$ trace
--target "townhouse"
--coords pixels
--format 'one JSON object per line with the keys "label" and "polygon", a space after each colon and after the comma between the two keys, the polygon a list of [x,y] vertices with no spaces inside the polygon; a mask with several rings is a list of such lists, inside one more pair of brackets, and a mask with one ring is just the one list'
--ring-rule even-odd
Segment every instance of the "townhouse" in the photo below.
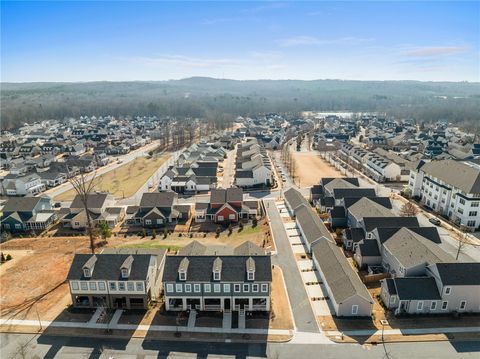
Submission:
{"label": "townhouse", "polygon": [[271,257],[262,253],[261,249],[253,245],[239,247],[235,248],[232,254],[218,254],[218,249],[207,252],[204,247],[200,249],[197,245],[193,245],[176,255],[171,255],[166,257],[162,281],[164,290],[166,311],[183,311],[189,309],[194,309],[204,311],[237,311],[241,312],[250,311],[270,311],[272,276],[272,270]]}
{"label": "townhouse", "polygon": [[409,182],[409,187],[414,197],[418,198],[422,203],[438,213],[448,218],[458,225],[463,226],[474,230],[480,227],[480,165],[467,161],[441,160],[422,163],[418,166],[417,170],[411,174]]}
{"label": "townhouse", "polygon": [[150,302],[160,300],[162,285],[161,281],[163,270],[166,250],[122,248],[120,249],[105,249],[101,254],[75,254],[67,277],[72,303],[75,308],[94,308],[101,307],[113,309],[148,309]]}
{"label": "townhouse", "polygon": [[236,157],[235,184],[239,187],[270,186],[273,184],[272,173],[272,167],[268,156],[264,147],[258,143],[257,139],[251,139],[246,142],[237,145]]}

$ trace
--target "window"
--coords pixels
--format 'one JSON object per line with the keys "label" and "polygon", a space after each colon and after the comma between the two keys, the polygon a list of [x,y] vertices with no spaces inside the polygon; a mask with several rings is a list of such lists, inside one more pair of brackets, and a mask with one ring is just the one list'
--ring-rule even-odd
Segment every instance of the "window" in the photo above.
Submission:
{"label": "window", "polygon": [[88,286],[87,282],[80,282],[80,286],[81,290],[88,290]]}
{"label": "window", "polygon": [[10,224],[4,224],[4,228],[6,229],[10,229]]}
{"label": "window", "polygon": [[235,220],[235,214],[229,214],[229,219],[231,220]]}
{"label": "window", "polygon": [[258,292],[259,290],[259,284],[253,284],[252,287],[252,291],[254,292]]}
{"label": "window", "polygon": [[432,301],[431,303],[430,310],[434,311],[435,309],[436,311],[437,303],[436,301]]}
{"label": "window", "polygon": [[88,278],[92,275],[90,275],[90,270],[87,268],[86,267],[83,271],[84,273],[84,277]]}
{"label": "window", "polygon": [[221,287],[220,284],[214,284],[214,292],[219,293],[221,291]]}
{"label": "window", "polygon": [[173,292],[174,289],[173,284],[167,284],[166,287],[166,291],[169,292]]}
{"label": "window", "polygon": [[223,286],[223,290],[225,293],[229,293],[230,291],[230,284],[224,284]]}
{"label": "window", "polygon": [[352,305],[352,315],[357,315],[358,311],[358,305]]}
{"label": "window", "polygon": [[186,279],[186,273],[184,272],[179,272],[179,278],[181,281],[185,281]]}
{"label": "window", "polygon": [[465,310],[466,306],[466,301],[464,300],[463,299],[460,303],[460,308],[458,309],[462,310]]}
{"label": "window", "polygon": [[96,282],[90,282],[89,285],[89,289],[92,291],[96,291],[97,289],[97,287]]}
{"label": "window", "polygon": [[114,282],[110,282],[109,284],[110,290],[116,291],[116,283]]}
{"label": "window", "polygon": [[396,296],[391,296],[390,299],[390,304],[392,304],[392,305],[396,303]]}
{"label": "window", "polygon": [[465,200],[462,198],[460,198],[459,201],[460,204],[464,205],[465,204]]}
{"label": "window", "polygon": [[132,282],[127,282],[127,291],[134,291],[135,289],[134,283]]}
{"label": "window", "polygon": [[201,285],[199,284],[194,284],[194,292],[199,293],[201,290]]}
{"label": "window", "polygon": [[261,291],[265,293],[266,292],[268,292],[268,288],[269,288],[268,284],[262,284],[261,287]]}
{"label": "window", "polygon": [[254,273],[253,271],[249,271],[248,274],[248,280],[254,280]]}
{"label": "window", "polygon": [[[144,291],[144,287],[143,282],[136,282],[136,290],[139,291],[143,292]],[[173,285],[169,284],[172,286],[172,290],[170,291],[173,291]]]}
{"label": "window", "polygon": [[99,282],[98,285],[99,290],[101,291],[105,291],[106,287],[105,289],[105,283],[103,282]]}
{"label": "window", "polygon": [[220,272],[214,272],[214,280],[220,280]]}
{"label": "window", "polygon": [[463,214],[464,212],[462,208],[459,208],[457,209],[458,213]]}
{"label": "window", "polygon": [[128,278],[128,269],[125,268],[121,270],[122,278]]}
{"label": "window", "polygon": [[151,225],[151,220],[150,219],[146,219],[145,222],[146,225]]}
{"label": "window", "polygon": [[423,301],[419,301],[417,304],[417,309],[418,311],[422,311],[423,309],[424,302]]}
{"label": "window", "polygon": [[469,214],[470,217],[477,216],[477,211],[470,211]]}
{"label": "window", "polygon": [[190,293],[192,289],[191,286],[191,284],[185,284],[185,292],[186,292]]}
{"label": "window", "polygon": [[125,282],[120,282],[119,281],[118,286],[119,291],[125,291]]}
{"label": "window", "polygon": [[218,221],[224,221],[224,216],[219,215],[218,217]]}
{"label": "window", "polygon": [[204,284],[204,291],[208,293],[211,292],[211,284]]}
{"label": "window", "polygon": [[449,295],[451,292],[451,287],[445,287],[444,291],[445,295]]}
{"label": "window", "polygon": [[479,202],[472,202],[471,205],[472,209],[474,207],[479,207]]}
{"label": "window", "polygon": [[182,284],[176,284],[175,290],[177,291],[175,292],[182,292]]}
{"label": "window", "polygon": [[241,288],[241,285],[239,284],[234,284],[234,292],[236,292],[236,293],[240,292]]}
{"label": "window", "polygon": [[447,310],[448,306],[448,301],[444,301],[443,300],[441,309],[443,310]]}
{"label": "window", "polygon": [[77,290],[79,289],[78,284],[77,282],[71,282],[72,291],[73,290]]}
{"label": "window", "polygon": [[243,284],[243,292],[248,292],[249,290],[249,284]]}
{"label": "window", "polygon": [[470,227],[475,227],[476,223],[476,221],[474,220],[471,220],[467,221],[467,226]]}

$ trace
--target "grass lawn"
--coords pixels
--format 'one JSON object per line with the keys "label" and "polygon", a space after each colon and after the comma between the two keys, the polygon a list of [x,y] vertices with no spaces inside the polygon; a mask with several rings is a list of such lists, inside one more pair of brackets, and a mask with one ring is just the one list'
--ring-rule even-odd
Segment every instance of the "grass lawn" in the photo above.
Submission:
{"label": "grass lawn", "polygon": [[[152,175],[164,162],[168,160],[169,155],[164,155],[154,158],[139,157],[121,166],[98,177],[98,183],[95,188],[96,191],[109,192],[116,198],[129,197],[136,193],[137,191]],[[76,192],[72,189],[54,198],[57,201],[73,200]]]}

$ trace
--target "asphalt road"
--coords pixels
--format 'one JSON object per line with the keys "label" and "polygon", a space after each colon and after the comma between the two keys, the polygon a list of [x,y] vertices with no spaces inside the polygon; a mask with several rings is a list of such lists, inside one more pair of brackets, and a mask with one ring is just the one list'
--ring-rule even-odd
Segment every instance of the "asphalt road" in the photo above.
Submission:
{"label": "asphalt road", "polygon": [[283,272],[287,288],[288,295],[291,305],[294,317],[295,324],[298,331],[307,332],[317,332],[319,331],[313,311],[299,271],[284,227],[282,219],[273,200],[265,200],[265,208],[270,221],[274,239],[277,250],[277,255],[272,258],[273,263],[281,267]]}
{"label": "asphalt road", "polygon": [[315,358],[330,358],[341,359],[345,358],[366,359],[402,359],[433,358],[437,359],[478,358],[480,354],[480,342],[442,342],[406,343],[386,344],[385,349],[382,345],[372,346],[363,346],[356,344],[329,345],[321,344],[298,344],[290,343],[278,344],[256,343],[252,344],[242,343],[225,343],[174,341],[158,341],[138,339],[125,340],[121,339],[107,339],[80,337],[71,337],[24,334],[0,334],[0,358],[27,358],[31,359],[44,358],[48,359],[55,358],[75,359],[84,358],[94,359],[99,358],[126,359],[181,358],[268,358],[283,359],[300,358],[304,359]]}

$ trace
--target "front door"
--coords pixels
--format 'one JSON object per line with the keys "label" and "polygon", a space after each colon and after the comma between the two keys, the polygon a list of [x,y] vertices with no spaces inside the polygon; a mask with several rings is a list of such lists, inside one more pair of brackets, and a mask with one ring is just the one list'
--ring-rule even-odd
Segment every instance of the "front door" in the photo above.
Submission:
{"label": "front door", "polygon": [[231,308],[231,300],[230,298],[226,298],[225,300],[224,298],[224,310],[230,310]]}

